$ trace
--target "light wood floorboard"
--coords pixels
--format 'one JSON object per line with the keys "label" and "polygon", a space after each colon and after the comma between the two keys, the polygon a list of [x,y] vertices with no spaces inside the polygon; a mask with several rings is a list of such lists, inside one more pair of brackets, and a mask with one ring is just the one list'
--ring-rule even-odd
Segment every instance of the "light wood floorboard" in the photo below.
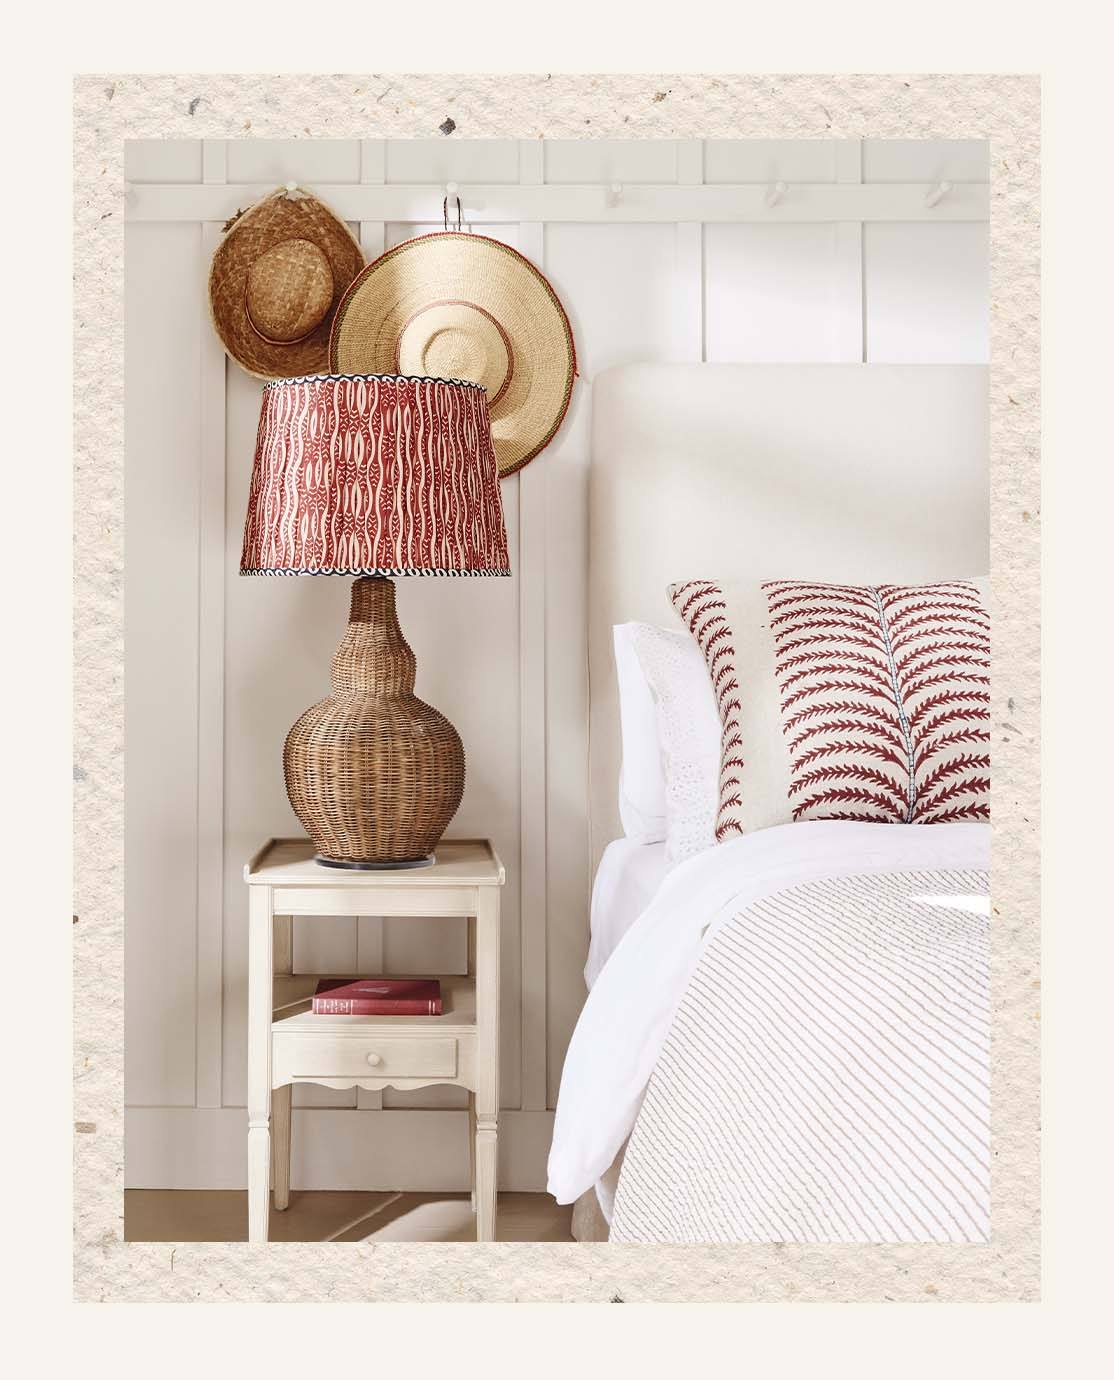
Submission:
{"label": "light wood floorboard", "polygon": [[[291,1192],[289,1209],[281,1213],[271,1209],[269,1235],[273,1242],[356,1241],[411,1241],[458,1242],[475,1241],[475,1222],[467,1194],[336,1192]],[[247,1241],[247,1193],[242,1191],[174,1191],[133,1189],[125,1192],[125,1241]],[[571,1241],[571,1207],[557,1205],[549,1195],[528,1193],[500,1193],[497,1238],[501,1241]]]}

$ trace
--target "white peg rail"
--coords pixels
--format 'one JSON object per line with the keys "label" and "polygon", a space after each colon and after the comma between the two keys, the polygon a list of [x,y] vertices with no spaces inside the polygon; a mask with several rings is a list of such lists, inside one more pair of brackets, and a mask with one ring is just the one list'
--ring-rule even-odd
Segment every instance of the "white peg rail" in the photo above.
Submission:
{"label": "white peg rail", "polygon": [[[986,221],[989,216],[989,189],[986,183],[954,183],[944,196],[934,199],[936,183],[784,183],[771,204],[770,187],[762,184],[677,185],[673,184],[498,185],[458,184],[465,219],[489,224],[608,222],[623,223],[855,222]],[[125,204],[127,221],[224,221],[274,190],[270,184],[130,184]],[[347,183],[314,185],[313,190],[345,220],[410,223],[440,220],[446,185],[384,185]]]}

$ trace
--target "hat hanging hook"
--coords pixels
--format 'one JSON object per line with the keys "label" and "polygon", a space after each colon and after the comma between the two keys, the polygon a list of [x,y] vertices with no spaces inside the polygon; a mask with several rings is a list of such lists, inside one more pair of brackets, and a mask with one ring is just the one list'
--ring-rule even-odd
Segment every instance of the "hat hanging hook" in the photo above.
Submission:
{"label": "hat hanging hook", "polygon": [[455,231],[459,233],[462,227],[462,209],[461,200],[458,193],[458,185],[454,182],[449,182],[446,187],[446,192],[443,202],[443,224],[445,232],[450,230],[448,208],[450,198],[454,198],[456,203],[456,218]]}

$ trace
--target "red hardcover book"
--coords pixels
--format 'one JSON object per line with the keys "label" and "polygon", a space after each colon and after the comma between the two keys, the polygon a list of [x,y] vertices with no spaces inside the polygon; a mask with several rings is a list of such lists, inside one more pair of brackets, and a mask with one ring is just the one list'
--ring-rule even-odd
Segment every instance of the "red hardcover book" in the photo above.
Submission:
{"label": "red hardcover book", "polygon": [[341,979],[323,979],[318,984],[312,1002],[312,1013],[325,1015],[442,1015],[441,985],[437,979],[387,978],[362,978],[353,980]]}

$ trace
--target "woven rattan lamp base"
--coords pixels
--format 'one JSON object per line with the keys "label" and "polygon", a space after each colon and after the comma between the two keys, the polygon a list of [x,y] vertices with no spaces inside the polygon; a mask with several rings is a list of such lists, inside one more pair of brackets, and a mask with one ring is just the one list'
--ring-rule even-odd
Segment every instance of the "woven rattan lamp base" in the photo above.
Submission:
{"label": "woven rattan lamp base", "polygon": [[433,849],[459,806],[464,786],[464,754],[459,735],[443,715],[414,696],[415,657],[402,634],[396,615],[394,583],[384,577],[361,577],[353,586],[349,626],[331,662],[332,695],[307,710],[291,729],[284,746],[284,775],[291,806],[315,846],[319,862],[327,866],[364,869],[428,865]]}

